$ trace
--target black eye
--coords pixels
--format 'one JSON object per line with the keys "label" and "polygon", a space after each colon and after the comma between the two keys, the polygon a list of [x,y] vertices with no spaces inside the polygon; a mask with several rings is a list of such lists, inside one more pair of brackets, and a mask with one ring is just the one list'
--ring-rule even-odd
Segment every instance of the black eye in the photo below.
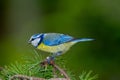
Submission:
{"label": "black eye", "polygon": [[33,41],[35,39],[33,38],[30,40]]}

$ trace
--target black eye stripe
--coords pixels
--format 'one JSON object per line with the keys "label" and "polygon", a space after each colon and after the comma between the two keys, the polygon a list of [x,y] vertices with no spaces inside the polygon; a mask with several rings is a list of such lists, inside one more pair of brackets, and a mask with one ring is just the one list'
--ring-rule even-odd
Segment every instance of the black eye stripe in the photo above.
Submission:
{"label": "black eye stripe", "polygon": [[35,39],[33,38],[30,40],[33,41]]}

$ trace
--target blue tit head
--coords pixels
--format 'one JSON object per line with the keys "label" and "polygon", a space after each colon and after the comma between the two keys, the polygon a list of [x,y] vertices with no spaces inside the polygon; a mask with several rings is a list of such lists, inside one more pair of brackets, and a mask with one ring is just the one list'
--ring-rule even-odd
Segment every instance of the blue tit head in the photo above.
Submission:
{"label": "blue tit head", "polygon": [[28,43],[30,43],[35,47],[36,47],[42,42],[43,38],[43,34],[42,33],[40,34],[35,34],[30,37],[32,38],[30,38]]}

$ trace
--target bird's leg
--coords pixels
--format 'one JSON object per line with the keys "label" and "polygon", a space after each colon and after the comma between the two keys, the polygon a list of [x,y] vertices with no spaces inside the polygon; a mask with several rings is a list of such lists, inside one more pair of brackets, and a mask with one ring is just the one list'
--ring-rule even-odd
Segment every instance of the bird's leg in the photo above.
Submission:
{"label": "bird's leg", "polygon": [[55,57],[56,57],[62,54],[62,51],[58,51],[60,52],[55,53],[51,56],[46,58],[46,59],[49,65],[50,63],[51,65],[55,63],[54,62]]}
{"label": "bird's leg", "polygon": [[46,58],[48,64],[52,65],[53,63],[54,65],[54,60],[55,56],[50,56]]}
{"label": "bird's leg", "polygon": [[42,67],[43,66],[44,67],[48,65],[49,63],[49,65],[53,65],[54,64],[54,60],[55,56],[53,54],[52,56],[48,56],[44,61],[40,63]]}
{"label": "bird's leg", "polygon": [[58,51],[60,52],[55,53],[55,56],[60,56],[62,53],[62,51]]}

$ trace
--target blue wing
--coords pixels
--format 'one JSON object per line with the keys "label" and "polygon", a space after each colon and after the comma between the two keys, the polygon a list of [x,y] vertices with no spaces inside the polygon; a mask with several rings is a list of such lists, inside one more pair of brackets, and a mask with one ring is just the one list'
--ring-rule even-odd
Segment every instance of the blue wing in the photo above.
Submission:
{"label": "blue wing", "polygon": [[61,34],[57,33],[48,33],[44,34],[44,37],[43,42],[45,45],[52,46],[58,45],[64,43],[68,42],[74,39],[74,38],[68,35]]}

